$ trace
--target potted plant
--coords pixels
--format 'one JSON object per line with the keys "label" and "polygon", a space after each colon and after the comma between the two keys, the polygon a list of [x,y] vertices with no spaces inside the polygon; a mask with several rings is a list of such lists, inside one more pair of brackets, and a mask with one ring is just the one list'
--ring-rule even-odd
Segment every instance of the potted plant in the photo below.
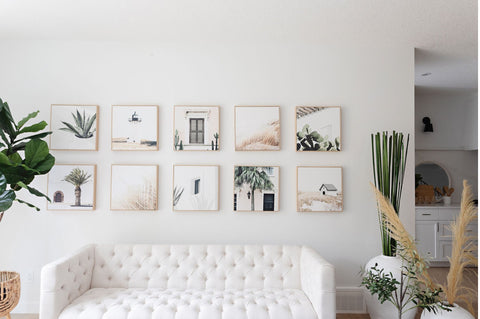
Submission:
{"label": "potted plant", "polygon": [[[447,277],[447,283],[441,287],[445,293],[442,303],[450,306],[452,311],[448,312],[442,311],[438,314],[432,314],[424,311],[421,318],[425,319],[438,318],[451,319],[458,318],[473,319],[474,310],[471,301],[477,298],[467,298],[478,293],[474,290],[463,287],[463,275],[465,267],[469,265],[478,265],[478,260],[473,253],[476,249],[473,242],[476,238],[468,235],[467,226],[476,219],[478,210],[473,201],[473,197],[470,185],[464,179],[463,184],[463,188],[460,213],[457,219],[450,226],[453,238],[452,249],[452,256],[449,257],[450,267]],[[457,304],[460,300],[466,303],[470,313]]]}
{"label": "potted plant", "polygon": [[[371,134],[372,163],[375,186],[392,205],[396,214],[399,215],[407,155],[408,155],[409,135],[393,131],[392,133],[386,132]],[[366,271],[376,264],[378,269],[383,269],[383,273],[388,274],[392,274],[397,281],[401,281],[400,277],[403,264],[402,259],[396,255],[396,244],[395,239],[391,237],[383,221],[383,214],[377,209],[382,248],[382,254],[371,259],[366,265]],[[372,319],[382,319],[390,316],[398,310],[393,305],[381,302],[369,292],[365,291],[364,296],[368,311]],[[404,318],[414,319],[415,314],[415,310],[404,314]]]}
{"label": "potted plant", "polygon": [[17,198],[16,194],[19,190],[24,189],[34,196],[44,197],[50,201],[47,195],[30,186],[31,183],[37,175],[43,175],[48,173],[55,163],[55,158],[51,155],[47,144],[43,139],[52,132],[40,132],[48,125],[44,120],[34,124],[28,125],[26,124],[38,115],[39,111],[33,112],[28,115],[18,122],[15,122],[12,115],[8,104],[0,99],[0,196],[0,222],[4,214],[12,205],[14,201],[27,205],[39,211],[40,209],[34,205],[24,200]]}
{"label": "potted plant", "polygon": [[427,265],[424,259],[419,255],[414,241],[401,222],[396,211],[391,203],[376,187],[374,190],[376,195],[379,213],[384,227],[390,237],[398,242],[396,249],[397,256],[401,261],[401,265],[399,273],[395,275],[391,272],[387,272],[376,264],[368,268],[365,272],[362,280],[362,284],[372,295],[376,295],[381,304],[384,304],[386,301],[396,309],[396,313],[383,314],[383,318],[396,318],[400,319],[405,318],[404,315],[410,313],[416,313],[416,308],[422,308],[427,310],[428,312],[437,313],[441,310],[449,311],[449,306],[439,302],[441,299],[440,295],[442,291],[441,287],[434,285],[427,272]]}

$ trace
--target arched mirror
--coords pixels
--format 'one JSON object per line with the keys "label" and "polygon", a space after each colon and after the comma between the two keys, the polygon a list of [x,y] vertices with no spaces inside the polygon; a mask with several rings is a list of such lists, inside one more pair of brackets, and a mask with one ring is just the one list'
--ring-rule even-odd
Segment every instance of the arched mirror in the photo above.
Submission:
{"label": "arched mirror", "polygon": [[449,175],[447,171],[440,165],[436,163],[432,162],[424,162],[417,165],[415,169],[415,181],[416,187],[421,184],[431,185],[435,187],[441,187],[446,186],[451,187],[451,180]]}

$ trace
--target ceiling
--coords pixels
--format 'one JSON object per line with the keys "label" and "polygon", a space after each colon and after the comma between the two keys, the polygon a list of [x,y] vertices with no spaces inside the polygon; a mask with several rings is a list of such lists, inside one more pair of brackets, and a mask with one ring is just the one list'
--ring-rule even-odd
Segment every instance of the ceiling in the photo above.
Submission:
{"label": "ceiling", "polygon": [[[383,43],[402,44],[417,48],[416,57],[416,85],[426,87],[444,87],[477,88],[478,9],[476,0],[41,0],[0,0],[0,39],[107,41],[192,42],[297,42],[316,43],[326,41],[360,41],[372,45]],[[428,78],[420,75],[428,72],[432,74]]]}

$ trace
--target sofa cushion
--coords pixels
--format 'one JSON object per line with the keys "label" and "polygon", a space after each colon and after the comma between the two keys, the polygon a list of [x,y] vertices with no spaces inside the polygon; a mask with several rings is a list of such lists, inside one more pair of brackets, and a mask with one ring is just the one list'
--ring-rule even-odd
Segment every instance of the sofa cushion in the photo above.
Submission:
{"label": "sofa cushion", "polygon": [[313,319],[317,318],[309,300],[302,291],[297,289],[225,290],[220,291],[212,290],[191,290],[182,291],[169,289],[165,290],[150,288],[145,289],[105,288],[93,288],[75,300],[63,310],[59,319],[171,319],[262,319],[266,318],[277,319]]}
{"label": "sofa cushion", "polygon": [[93,271],[91,288],[139,288],[186,289],[235,290],[277,288],[300,289],[300,266],[301,246],[257,245],[98,245],[95,249],[95,265]]}

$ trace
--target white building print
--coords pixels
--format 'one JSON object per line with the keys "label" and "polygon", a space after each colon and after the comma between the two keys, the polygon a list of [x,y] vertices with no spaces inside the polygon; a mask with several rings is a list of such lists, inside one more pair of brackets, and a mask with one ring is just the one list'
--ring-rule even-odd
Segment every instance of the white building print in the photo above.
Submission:
{"label": "white building print", "polygon": [[252,194],[250,185],[247,182],[240,187],[236,186],[234,192],[234,211],[252,211],[252,197],[254,197],[254,207],[253,211],[279,211],[279,201],[278,194],[279,168],[277,167],[258,167],[266,173],[274,186],[272,190],[264,190],[256,189]]}
{"label": "white building print", "polygon": [[319,190],[322,194],[323,195],[337,196],[338,195],[338,191],[336,187],[332,184],[322,184]]}
{"label": "white building print", "polygon": [[175,134],[178,138],[178,144],[181,142],[183,149],[179,145],[175,145],[175,140],[174,142],[175,150],[218,150],[219,146],[219,141],[218,137],[219,131],[219,109],[215,106],[207,106],[203,107],[199,106],[175,106]]}
{"label": "white building print", "polygon": [[218,210],[218,182],[219,170],[217,166],[187,166],[179,165],[174,167],[174,182],[176,188],[183,191],[176,205],[174,203],[174,209],[178,211],[201,210]]}

